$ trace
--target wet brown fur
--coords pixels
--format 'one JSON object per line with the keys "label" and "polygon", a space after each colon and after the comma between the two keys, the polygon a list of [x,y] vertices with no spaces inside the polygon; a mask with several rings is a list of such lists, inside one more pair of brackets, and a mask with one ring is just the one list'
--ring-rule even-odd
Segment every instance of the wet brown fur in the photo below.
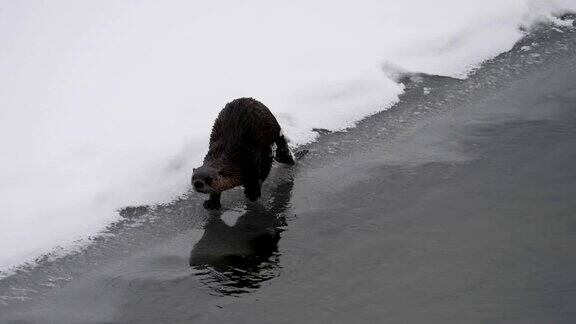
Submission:
{"label": "wet brown fur", "polygon": [[277,145],[276,160],[283,163],[294,164],[294,160],[284,137],[281,133],[281,128],[275,117],[265,105],[252,98],[240,98],[228,103],[219,114],[213,126],[210,138],[209,150],[204,159],[202,168],[216,170],[217,174],[212,177],[210,184],[212,191],[210,200],[215,200],[209,208],[219,208],[219,193],[241,185],[245,186],[245,194],[250,200],[254,200],[260,196],[261,185],[268,175],[273,161],[272,150],[273,143]]}

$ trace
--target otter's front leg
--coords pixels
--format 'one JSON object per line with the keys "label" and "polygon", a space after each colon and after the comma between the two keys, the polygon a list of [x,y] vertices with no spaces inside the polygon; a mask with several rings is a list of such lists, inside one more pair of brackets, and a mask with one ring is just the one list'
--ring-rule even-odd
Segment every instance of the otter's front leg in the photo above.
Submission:
{"label": "otter's front leg", "polygon": [[221,194],[219,193],[210,193],[210,196],[208,200],[204,201],[204,204],[203,204],[206,209],[212,209],[210,210],[222,208],[221,207],[220,198]]}

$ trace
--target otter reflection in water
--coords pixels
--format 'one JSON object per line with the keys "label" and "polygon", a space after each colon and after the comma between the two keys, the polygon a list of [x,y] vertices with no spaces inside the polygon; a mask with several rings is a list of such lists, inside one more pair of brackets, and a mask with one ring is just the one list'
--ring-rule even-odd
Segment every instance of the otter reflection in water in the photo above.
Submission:
{"label": "otter reflection in water", "polygon": [[191,266],[197,270],[202,282],[208,285],[220,294],[236,294],[250,291],[259,287],[261,283],[277,276],[279,265],[278,243],[282,229],[286,224],[285,213],[289,205],[293,184],[292,178],[275,187],[271,195],[271,200],[266,206],[258,203],[248,203],[246,208],[231,227],[222,220],[223,214],[213,215],[205,225],[203,236],[195,245],[191,251],[189,261]]}

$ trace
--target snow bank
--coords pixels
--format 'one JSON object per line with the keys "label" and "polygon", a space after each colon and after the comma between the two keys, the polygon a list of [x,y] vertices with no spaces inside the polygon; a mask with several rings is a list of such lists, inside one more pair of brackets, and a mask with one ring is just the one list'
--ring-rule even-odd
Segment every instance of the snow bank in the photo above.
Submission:
{"label": "snow bank", "polygon": [[553,18],[552,14],[576,7],[575,1],[484,0],[480,1],[442,0],[372,1],[211,1],[71,1],[4,1],[0,3],[0,244],[0,270],[4,270],[48,252],[57,246],[70,247],[74,241],[96,233],[118,217],[115,210],[126,205],[150,204],[169,201],[187,190],[192,167],[199,164],[206,149],[211,123],[225,103],[237,97],[252,96],[262,101],[277,115],[285,131],[296,145],[315,139],[311,128],[343,129],[362,117],[387,108],[396,101],[403,87],[387,77],[383,67],[394,66],[404,70],[462,77],[481,62],[511,48],[522,35],[518,27]]}

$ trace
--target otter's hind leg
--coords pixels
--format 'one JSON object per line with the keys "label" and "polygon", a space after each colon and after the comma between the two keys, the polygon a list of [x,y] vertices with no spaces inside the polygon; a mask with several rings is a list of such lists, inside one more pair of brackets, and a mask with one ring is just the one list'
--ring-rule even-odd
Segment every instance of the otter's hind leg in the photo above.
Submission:
{"label": "otter's hind leg", "polygon": [[260,170],[260,179],[263,183],[270,173],[273,161],[272,150],[271,148],[268,148],[261,153]]}
{"label": "otter's hind leg", "polygon": [[275,142],[277,146],[275,156],[275,160],[281,163],[287,164],[290,165],[294,165],[295,161],[294,156],[288,145],[287,141],[285,137],[280,130],[280,134],[278,138]]}
{"label": "otter's hind leg", "polygon": [[219,193],[210,193],[210,196],[208,200],[204,201],[204,204],[203,204],[206,209],[218,209],[221,207],[220,198],[221,194]]}

